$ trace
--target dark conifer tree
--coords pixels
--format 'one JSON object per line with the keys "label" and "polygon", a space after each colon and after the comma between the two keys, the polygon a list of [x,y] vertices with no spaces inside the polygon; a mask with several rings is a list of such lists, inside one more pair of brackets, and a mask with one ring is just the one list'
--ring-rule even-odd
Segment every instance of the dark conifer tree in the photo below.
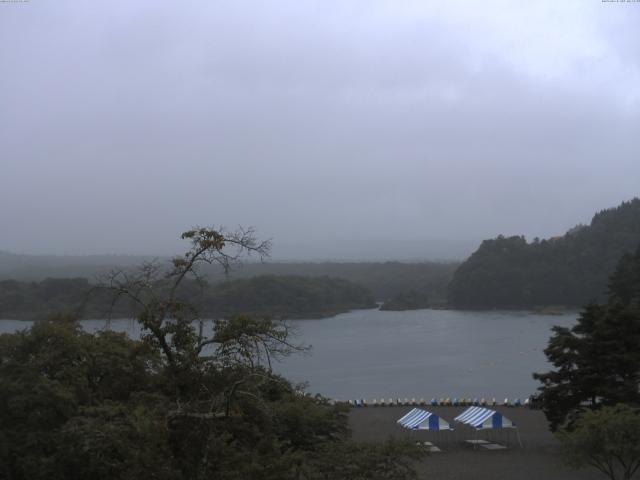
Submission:
{"label": "dark conifer tree", "polygon": [[565,425],[569,427],[583,410],[597,408],[602,405],[614,405],[618,403],[640,404],[640,275],[640,247],[634,255],[626,254],[620,260],[614,273],[610,279],[609,299],[606,305],[590,304],[583,309],[576,325],[572,328],[554,327],[552,336],[544,352],[555,369],[546,373],[535,373],[534,378],[542,382],[538,399],[554,430]]}

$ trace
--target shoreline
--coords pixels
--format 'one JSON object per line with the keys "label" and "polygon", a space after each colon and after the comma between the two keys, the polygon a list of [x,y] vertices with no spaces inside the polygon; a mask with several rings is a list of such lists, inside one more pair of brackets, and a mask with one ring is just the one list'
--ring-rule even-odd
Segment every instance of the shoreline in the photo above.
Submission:
{"label": "shoreline", "polygon": [[[343,309],[324,312],[288,314],[286,316],[274,314],[269,315],[258,312],[240,312],[244,314],[259,316],[269,316],[275,320],[294,321],[323,320],[354,312],[365,311],[396,312],[443,311],[453,312],[474,313],[472,312],[483,313],[493,312],[500,313],[516,313],[520,314],[524,313],[537,316],[553,316],[576,315],[580,313],[581,307],[567,307],[563,310],[546,311],[545,309],[527,308],[528,307],[516,308],[454,308],[438,306],[416,309],[404,309],[400,310],[382,309],[377,306],[360,308]],[[5,321],[13,321],[36,322],[45,319],[43,315],[29,315],[29,318],[0,318],[0,322]],[[80,321],[109,320],[106,318],[100,318],[89,317],[85,318],[81,318]],[[131,318],[125,317],[117,317],[110,320],[128,320]],[[205,318],[205,320],[210,320],[213,318]]]}

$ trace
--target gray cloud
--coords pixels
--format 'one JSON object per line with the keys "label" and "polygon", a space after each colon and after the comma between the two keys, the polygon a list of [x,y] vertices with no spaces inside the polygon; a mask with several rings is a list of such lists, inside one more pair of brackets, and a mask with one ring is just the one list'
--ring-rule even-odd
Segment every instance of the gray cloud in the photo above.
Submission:
{"label": "gray cloud", "polygon": [[179,250],[178,233],[194,224],[254,225],[263,236],[274,237],[276,258],[449,258],[467,255],[479,239],[503,233],[542,237],[561,233],[576,223],[588,221],[593,212],[637,195],[640,182],[640,35],[637,30],[640,5],[593,2],[385,2],[381,1],[171,2],[48,2],[33,0],[25,4],[0,4],[0,66],[0,142],[2,146],[0,184],[0,250],[47,253],[169,253]]}

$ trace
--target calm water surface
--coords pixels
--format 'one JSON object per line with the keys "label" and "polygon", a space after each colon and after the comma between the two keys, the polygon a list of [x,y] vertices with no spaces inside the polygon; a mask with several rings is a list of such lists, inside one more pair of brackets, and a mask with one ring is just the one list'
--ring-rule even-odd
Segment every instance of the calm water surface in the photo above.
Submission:
{"label": "calm water surface", "polygon": [[[400,312],[389,312],[373,310],[358,310],[326,319],[291,321],[297,328],[298,340],[312,346],[311,355],[296,355],[274,367],[294,382],[309,381],[309,390],[337,399],[415,397],[452,397],[521,398],[535,392],[537,385],[530,373],[550,368],[543,353],[553,325],[569,326],[575,323],[576,313],[557,316],[532,315],[526,312],[475,312],[447,310],[424,310]],[[130,320],[113,320],[113,330],[126,331],[133,337],[140,335],[137,324]],[[30,322],[0,320],[0,332],[9,332],[30,326]],[[82,323],[89,332],[104,328],[105,320],[89,320]]]}

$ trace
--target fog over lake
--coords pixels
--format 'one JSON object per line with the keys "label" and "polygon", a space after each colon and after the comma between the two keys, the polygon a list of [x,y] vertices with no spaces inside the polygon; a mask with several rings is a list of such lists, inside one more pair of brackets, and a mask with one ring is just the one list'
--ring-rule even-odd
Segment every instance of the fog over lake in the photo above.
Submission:
{"label": "fog over lake", "polygon": [[[534,393],[538,385],[531,377],[532,372],[545,370],[548,364],[543,352],[551,333],[552,325],[570,326],[575,322],[576,313],[553,316],[536,315],[525,312],[491,311],[422,310],[399,312],[371,310],[357,310],[326,319],[291,321],[297,330],[297,340],[313,346],[310,354],[292,356],[274,368],[294,382],[309,381],[309,391],[338,399],[412,397],[429,399],[435,397],[522,398]],[[139,335],[139,325],[133,320],[113,320],[113,330],[124,331],[135,337]],[[0,333],[30,326],[31,322],[4,320],[0,322]],[[105,327],[105,320],[82,321],[87,330],[94,331]]]}
{"label": "fog over lake", "polygon": [[631,2],[571,1],[504,2],[346,1],[211,2],[140,0],[133,2],[32,2],[1,4],[0,38],[7,47],[0,51],[0,139],[3,149],[0,202],[12,207],[0,210],[0,249],[19,253],[172,255],[182,250],[179,234],[194,225],[254,225],[262,237],[274,239],[273,258],[300,260],[460,259],[472,253],[480,240],[502,234],[550,237],[589,220],[595,211],[638,195],[640,107],[640,8]]}

